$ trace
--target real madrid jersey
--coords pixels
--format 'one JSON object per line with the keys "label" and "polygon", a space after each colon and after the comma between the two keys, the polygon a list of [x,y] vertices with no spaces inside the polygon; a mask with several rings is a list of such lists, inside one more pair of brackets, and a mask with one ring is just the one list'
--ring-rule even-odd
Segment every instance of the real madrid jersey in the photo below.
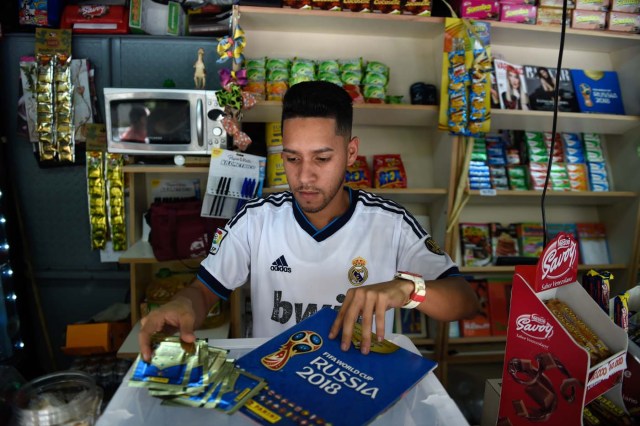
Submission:
{"label": "real madrid jersey", "polygon": [[[459,274],[457,267],[408,211],[396,203],[364,191],[345,188],[350,194],[350,208],[322,229],[317,229],[308,221],[296,202],[291,192],[283,192],[250,202],[221,229],[216,230],[208,257],[202,262],[198,275],[199,279],[221,298],[227,299],[233,290],[243,285],[251,276],[251,293],[254,337],[271,337],[296,324],[325,306],[340,308],[348,289],[392,280],[396,271],[401,270],[422,274],[426,281]],[[389,310],[385,318],[386,333],[392,333],[393,310]]]}

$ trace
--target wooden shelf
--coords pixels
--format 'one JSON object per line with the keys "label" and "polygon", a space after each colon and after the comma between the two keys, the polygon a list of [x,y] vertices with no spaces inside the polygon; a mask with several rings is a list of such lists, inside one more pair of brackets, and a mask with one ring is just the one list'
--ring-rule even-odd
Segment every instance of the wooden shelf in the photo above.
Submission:
{"label": "wooden shelf", "polygon": [[435,345],[435,340],[431,338],[410,338],[413,344],[417,346]]}
{"label": "wooden shelf", "polygon": [[[529,47],[540,47],[559,48],[561,28],[557,26],[530,25],[491,21],[491,44],[510,45],[524,48]],[[598,31],[582,30],[567,28],[565,36],[565,50],[577,50],[593,52],[613,52],[637,45],[640,40],[639,35],[608,31]]]}
{"label": "wooden shelf", "polygon": [[[438,116],[438,106],[430,105],[390,104],[354,104],[354,125],[402,126],[423,127],[432,127],[437,126]],[[248,122],[277,122],[281,121],[282,101],[260,101],[251,109],[244,111],[243,121]]]}
{"label": "wooden shelf", "polygon": [[[310,33],[327,33],[351,35],[372,35],[403,38],[410,37],[415,38],[434,39],[444,35],[444,17],[424,17],[409,15],[389,15],[373,13],[355,13],[346,11],[338,12],[315,10],[301,10],[285,8],[276,8],[240,6],[240,21],[243,29],[253,31],[299,32]],[[491,44],[500,45],[510,45],[527,48],[545,46],[552,48],[559,47],[561,28],[554,26],[528,25],[494,21],[488,21],[491,25]],[[579,30],[567,28],[565,36],[565,49],[595,52],[613,52],[637,45],[640,36],[616,32]]]}
{"label": "wooden shelf", "polygon": [[[597,114],[558,112],[557,132],[590,132],[604,134],[622,134],[640,127],[640,116],[631,116],[608,114]],[[551,131],[553,114],[546,111],[528,111],[491,109],[491,130],[496,131],[500,129],[539,131]],[[640,38],[635,42],[640,44]]]}
{"label": "wooden shelf", "polygon": [[450,355],[447,356],[446,359],[449,364],[463,364],[490,363],[500,363],[504,361],[504,350],[500,351],[490,352],[478,352]]}
{"label": "wooden shelf", "polygon": [[193,167],[170,165],[155,165],[135,164],[130,165],[125,165],[122,170],[126,173],[140,173],[144,174],[149,173],[174,173],[178,174],[183,173],[208,173],[210,167]]}
{"label": "wooden shelf", "polygon": [[142,264],[140,263],[154,264],[158,262],[153,254],[153,250],[149,242],[140,240],[135,243],[126,250],[122,254],[119,259],[119,263],[129,263]]}
{"label": "wooden shelf", "polygon": [[[545,202],[546,205],[611,205],[622,201],[627,202],[632,201],[638,194],[634,192],[626,191],[613,191],[603,192],[581,191],[546,191]],[[490,191],[496,195],[484,195],[487,191],[470,190],[468,192],[470,196],[469,205],[503,205],[508,204],[531,205],[539,205],[542,194],[542,191],[510,191],[506,190],[502,191]]]}
{"label": "wooden shelf", "polygon": [[[416,188],[394,189],[368,188],[365,190],[379,195],[397,202],[400,204],[411,203],[430,203],[447,196],[447,190],[442,188]],[[263,194],[268,194],[281,192],[289,188],[263,188]]]}
{"label": "wooden shelf", "polygon": [[502,343],[506,342],[506,335],[502,335],[498,336],[485,336],[469,337],[449,338],[449,345],[458,344],[467,344],[490,343]]}
{"label": "wooden shelf", "polygon": [[[152,247],[148,241],[139,240],[122,253],[118,261],[119,263],[128,264],[155,264],[160,262],[154,256]],[[182,259],[182,261],[200,261],[204,258],[192,258],[190,259]],[[180,261],[177,258],[176,261]]]}
{"label": "wooden shelf", "polygon": [[257,31],[275,31],[281,33],[293,32],[341,34],[350,35],[372,35],[391,37],[410,37],[430,39],[440,37],[444,30],[444,18],[438,17],[423,17],[411,15],[393,15],[370,13],[356,13],[345,11],[300,10],[298,9],[240,6],[240,24],[244,30]]}
{"label": "wooden shelf", "polygon": [[[475,273],[483,274],[498,273],[511,273],[515,272],[515,266],[488,266],[484,267],[460,267],[460,272],[470,274]],[[577,266],[579,271],[587,271],[591,269],[604,270],[623,270],[629,267],[625,264],[601,264],[585,265],[581,264]]]}

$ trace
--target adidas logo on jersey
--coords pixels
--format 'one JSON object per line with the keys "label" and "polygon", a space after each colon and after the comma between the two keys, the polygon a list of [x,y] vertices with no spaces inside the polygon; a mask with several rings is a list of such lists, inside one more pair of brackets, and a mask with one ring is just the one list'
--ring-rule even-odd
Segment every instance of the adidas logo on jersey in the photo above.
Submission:
{"label": "adidas logo on jersey", "polygon": [[272,263],[271,268],[270,266],[271,271],[274,271],[291,273],[291,269],[287,263],[286,259],[285,259],[284,255],[282,255]]}

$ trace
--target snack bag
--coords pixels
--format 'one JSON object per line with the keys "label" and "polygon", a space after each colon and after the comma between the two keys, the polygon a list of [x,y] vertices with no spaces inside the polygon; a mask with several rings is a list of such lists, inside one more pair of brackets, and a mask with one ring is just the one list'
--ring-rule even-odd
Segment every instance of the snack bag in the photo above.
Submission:
{"label": "snack bag", "polygon": [[365,156],[358,156],[353,165],[348,167],[346,172],[345,181],[346,185],[354,189],[363,188],[372,188],[372,178]]}
{"label": "snack bag", "polygon": [[439,118],[438,128],[459,135],[470,136],[489,132],[490,128],[491,88],[491,55],[489,43],[490,24],[486,22],[472,21],[454,18],[445,18],[445,39],[444,43]]}
{"label": "snack bag", "polygon": [[399,154],[386,154],[382,155],[374,155],[374,188],[407,188],[407,179],[405,170]]}

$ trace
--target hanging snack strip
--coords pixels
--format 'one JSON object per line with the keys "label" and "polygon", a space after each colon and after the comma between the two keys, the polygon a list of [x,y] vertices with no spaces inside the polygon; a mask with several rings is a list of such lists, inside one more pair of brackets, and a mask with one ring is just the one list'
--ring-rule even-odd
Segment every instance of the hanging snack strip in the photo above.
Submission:
{"label": "hanging snack strip", "polygon": [[123,170],[124,162],[122,154],[106,153],[106,176],[108,203],[108,212],[110,235],[114,251],[121,251],[126,250],[127,246],[125,219],[124,180],[124,174]]}
{"label": "hanging snack strip", "polygon": [[448,90],[449,103],[448,126],[450,131],[455,134],[466,134],[466,130],[468,121],[467,110],[467,85],[469,81],[469,75],[465,63],[465,43],[463,38],[454,38],[452,42],[452,51],[448,53],[449,63],[448,75],[449,79]]}
{"label": "hanging snack strip", "polygon": [[37,81],[36,85],[37,101],[37,127],[40,162],[56,161],[73,163],[75,158],[74,141],[73,116],[71,73],[70,74],[71,55],[57,53],[55,54],[37,54]]}
{"label": "hanging snack strip", "polygon": [[489,93],[486,87],[490,87],[491,61],[486,49],[482,45],[478,39],[474,39],[473,60],[473,64],[471,70],[470,107],[468,133],[474,135],[488,131],[489,125],[485,126],[489,119],[490,115],[490,101],[487,96]]}
{"label": "hanging snack strip", "polygon": [[58,161],[63,162],[69,162],[73,163],[75,159],[73,115],[73,88],[71,80],[71,56],[64,54],[56,54],[54,58],[54,91],[55,95],[54,102],[54,110],[55,138],[58,155]]}
{"label": "hanging snack strip", "polygon": [[53,88],[53,71],[54,67],[53,60],[53,55],[47,54],[37,54],[37,75],[36,90],[37,112],[37,119],[36,130],[38,134],[38,144],[40,161],[51,161],[55,160],[56,149],[55,148],[53,102],[54,91]]}
{"label": "hanging snack strip", "polygon": [[439,120],[439,129],[463,136],[474,136],[489,132],[490,128],[490,81],[491,65],[489,39],[490,26],[486,23],[453,18],[446,18],[445,24],[446,28],[443,55],[443,64],[441,85],[442,89]]}
{"label": "hanging snack strip", "polygon": [[88,189],[89,211],[90,221],[91,249],[105,249],[107,238],[107,224],[106,201],[105,182],[103,170],[103,153],[95,151],[86,151],[86,165]]}

